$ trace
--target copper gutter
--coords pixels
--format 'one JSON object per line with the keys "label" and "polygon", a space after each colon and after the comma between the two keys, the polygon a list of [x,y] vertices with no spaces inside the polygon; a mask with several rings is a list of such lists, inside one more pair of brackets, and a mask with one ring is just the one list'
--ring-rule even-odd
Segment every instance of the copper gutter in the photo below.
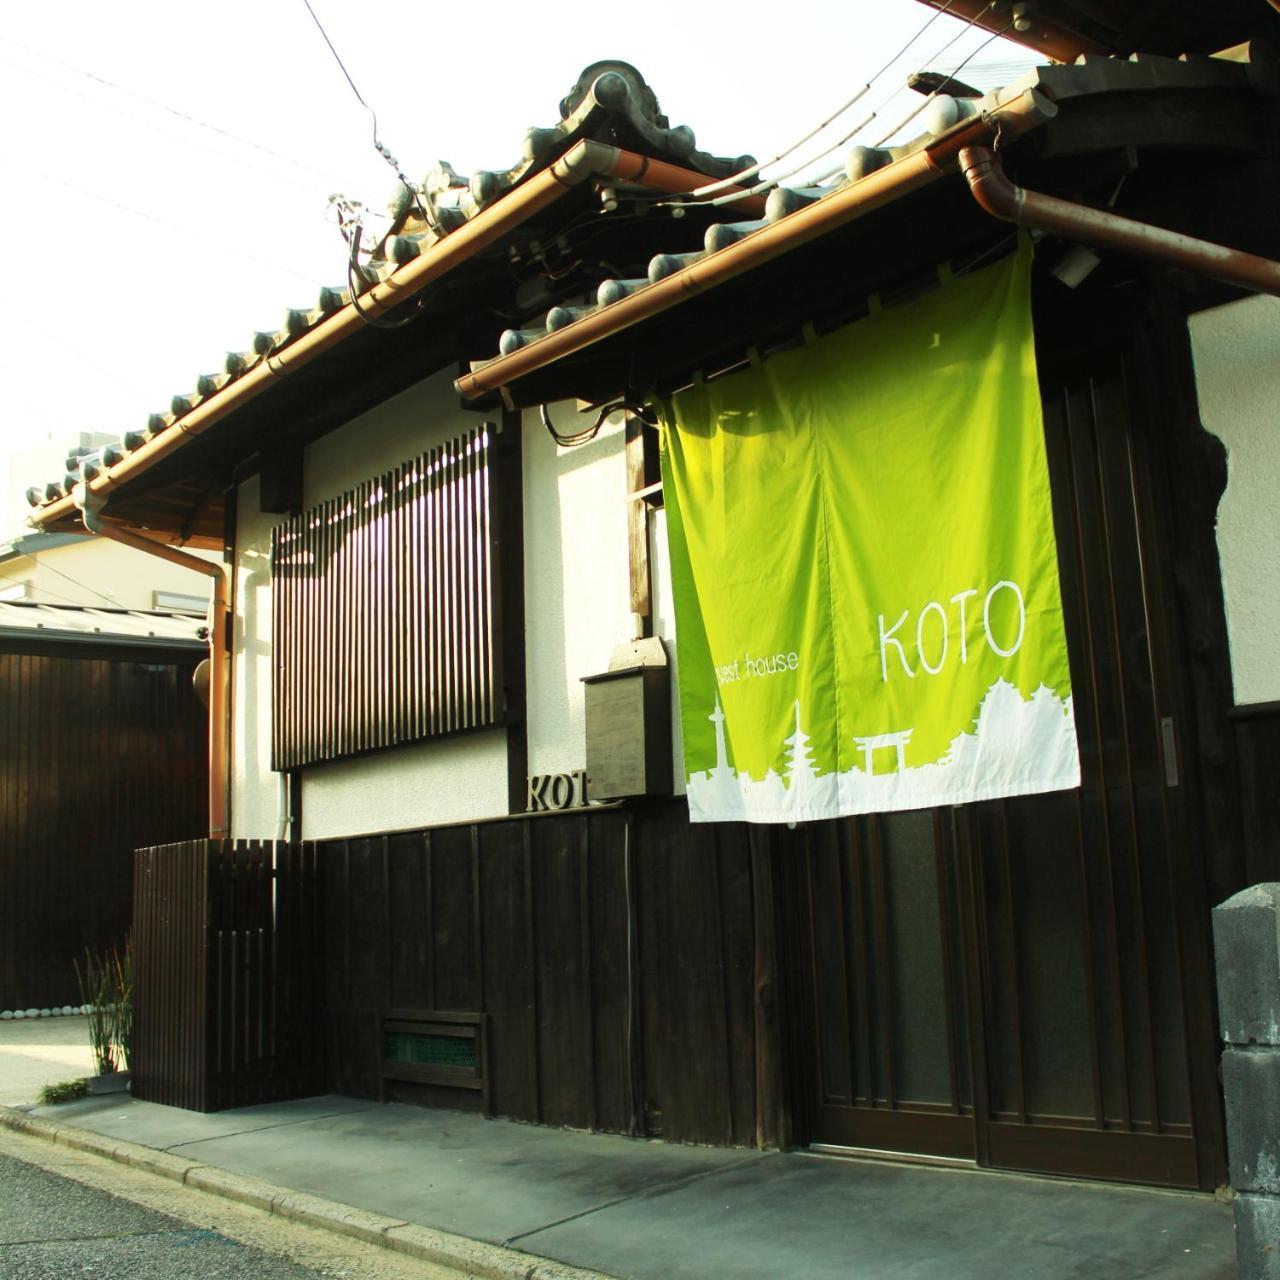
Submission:
{"label": "copper gutter", "polygon": [[991,216],[1064,236],[1068,239],[1152,259],[1258,293],[1280,295],[1280,262],[1133,220],[1112,213],[1018,187],[1008,177],[995,153],[978,146],[965,148],[960,155],[961,168],[977,203]]}
{"label": "copper gutter", "polygon": [[1007,141],[1056,114],[1055,104],[1031,88],[1007,104],[981,117],[962,123],[921,150],[900,159],[824,197],[665,278],[457,379],[454,386],[466,400],[502,391],[518,379],[664,311],[694,295],[710,290],[794,249],[868,215],[911,192],[937,181],[954,166],[963,148],[993,141],[997,134]]}
{"label": "copper gutter", "polygon": [[[664,192],[688,191],[707,182],[706,175],[591,140],[580,140],[553,164],[495,202],[360,297],[360,311],[377,316],[398,307],[440,277],[488,247],[575,188],[592,179],[610,179]],[[276,380],[296,372],[366,325],[361,315],[350,303],[282,349],[268,356],[221,391],[201,403],[114,466],[104,470],[87,485],[91,494],[100,497],[144,472],[269,388]],[[34,511],[29,522],[37,528],[73,515],[76,505],[68,495]],[[744,198],[740,207],[758,217],[765,202],[758,197]]]}
{"label": "copper gutter", "polygon": [[84,484],[75,486],[71,500],[82,516],[85,528],[90,532],[207,576],[211,579],[211,601],[208,621],[210,658],[208,742],[208,818],[210,839],[226,838],[229,834],[229,689],[230,662],[228,640],[229,602],[229,582],[226,567],[130,531],[101,517],[102,500],[86,493]]}

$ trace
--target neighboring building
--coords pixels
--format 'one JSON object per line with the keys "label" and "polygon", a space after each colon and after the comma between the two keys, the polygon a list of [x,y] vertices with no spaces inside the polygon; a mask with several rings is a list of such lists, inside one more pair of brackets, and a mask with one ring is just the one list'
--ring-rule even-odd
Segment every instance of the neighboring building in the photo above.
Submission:
{"label": "neighboring building", "polygon": [[[704,1142],[891,1150],[1012,1169],[1211,1188],[1225,1180],[1208,909],[1247,883],[1280,876],[1280,826],[1274,819],[1276,701],[1253,601],[1275,596],[1275,565],[1249,554],[1265,540],[1272,500],[1233,465],[1273,467],[1265,403],[1230,396],[1238,331],[1265,356],[1274,307],[1194,274],[1208,262],[1277,282],[1280,266],[1190,253],[1152,261],[1040,237],[1033,312],[1083,779],[1080,789],[1005,801],[787,826],[691,825],[650,638],[675,641],[664,513],[642,401],[722,376],[932,288],[1008,254],[1015,237],[980,206],[958,170],[959,147],[991,148],[1023,187],[1054,192],[1064,226],[1086,205],[1274,258],[1280,250],[1272,200],[1280,186],[1274,66],[1263,48],[1204,56],[1276,27],[1267,7],[1227,5],[1151,28],[1143,54],[1042,67],[980,102],[937,94],[914,144],[849,154],[847,174],[824,186],[662,213],[663,199],[731,176],[747,163],[698,153],[688,129],[672,129],[640,75],[622,62],[590,67],[513,171],[464,179],[440,169],[370,262],[352,263],[361,297],[334,288],[202,382],[189,401],[80,473],[105,518],[163,537],[227,538],[234,571],[230,773],[232,835],[243,844],[291,829],[314,853],[324,945],[313,1014],[333,1089],[479,1107],[522,1119]],[[606,696],[604,767],[630,778],[606,792],[620,803],[529,816],[546,801],[572,805],[600,738],[583,693],[633,676],[635,698]],[[1129,38],[1065,2],[1043,48],[1129,53]],[[73,497],[54,485],[33,516],[51,534],[77,526]]]}
{"label": "neighboring building", "polygon": [[207,583],[182,567],[145,558],[122,546],[84,534],[49,534],[30,532],[0,542],[0,601],[79,605],[91,608],[174,611],[204,615],[208,607]]}
{"label": "neighboring building", "polygon": [[131,920],[132,852],[136,847],[182,837],[205,824],[206,715],[192,687],[192,671],[205,655],[199,620],[178,614],[24,603],[0,603],[0,1011],[37,1009],[81,1004],[74,968],[88,947],[96,952],[125,943]]}
{"label": "neighboring building", "polygon": [[80,458],[114,443],[115,438],[102,433],[83,432],[59,442],[52,441],[11,455],[7,461],[7,494],[0,494],[0,601],[27,601],[132,610],[186,611],[204,615],[209,603],[208,584],[181,567],[154,559],[146,560],[116,544],[89,536],[83,529],[53,534],[32,531],[25,526],[29,505],[30,476],[62,474]]}

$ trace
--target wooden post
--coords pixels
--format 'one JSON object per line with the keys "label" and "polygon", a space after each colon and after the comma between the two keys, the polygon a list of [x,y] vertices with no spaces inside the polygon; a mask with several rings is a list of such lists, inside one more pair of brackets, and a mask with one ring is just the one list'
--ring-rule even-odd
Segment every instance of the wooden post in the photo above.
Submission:
{"label": "wooden post", "polygon": [[659,479],[656,435],[639,417],[628,414],[625,428],[631,611],[634,617],[636,639],[653,635],[652,581],[649,554],[650,524],[650,506],[645,494]]}

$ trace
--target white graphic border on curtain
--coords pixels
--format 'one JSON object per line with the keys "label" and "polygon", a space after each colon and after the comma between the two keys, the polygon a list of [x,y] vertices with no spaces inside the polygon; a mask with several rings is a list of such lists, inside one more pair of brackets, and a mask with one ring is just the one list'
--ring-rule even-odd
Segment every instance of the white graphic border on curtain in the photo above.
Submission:
{"label": "white graphic border on curtain", "polygon": [[1071,697],[1061,698],[1043,685],[1025,700],[1014,686],[1000,678],[989,688],[978,710],[974,731],[958,734],[942,757],[932,764],[909,764],[911,729],[851,740],[862,762],[841,773],[819,773],[812,760],[799,702],[795,704],[795,730],[785,741],[787,765],[783,776],[770,769],[762,780],[737,771],[729,761],[722,712],[718,700],[709,718],[716,726],[717,763],[712,770],[692,773],[686,783],[692,821],[749,821],[759,823],[792,823],[854,814],[927,808],[955,803],[958,793],[971,802],[1078,787],[1080,768]]}

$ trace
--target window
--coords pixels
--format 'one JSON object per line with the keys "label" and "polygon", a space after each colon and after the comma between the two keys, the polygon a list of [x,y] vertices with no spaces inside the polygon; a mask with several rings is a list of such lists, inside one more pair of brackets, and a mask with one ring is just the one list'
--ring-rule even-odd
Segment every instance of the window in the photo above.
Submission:
{"label": "window", "polygon": [[486,424],[275,527],[272,542],[274,688],[272,768],[282,770],[500,723],[504,717],[500,647],[495,623],[500,547],[496,536],[499,480],[497,428]]}

